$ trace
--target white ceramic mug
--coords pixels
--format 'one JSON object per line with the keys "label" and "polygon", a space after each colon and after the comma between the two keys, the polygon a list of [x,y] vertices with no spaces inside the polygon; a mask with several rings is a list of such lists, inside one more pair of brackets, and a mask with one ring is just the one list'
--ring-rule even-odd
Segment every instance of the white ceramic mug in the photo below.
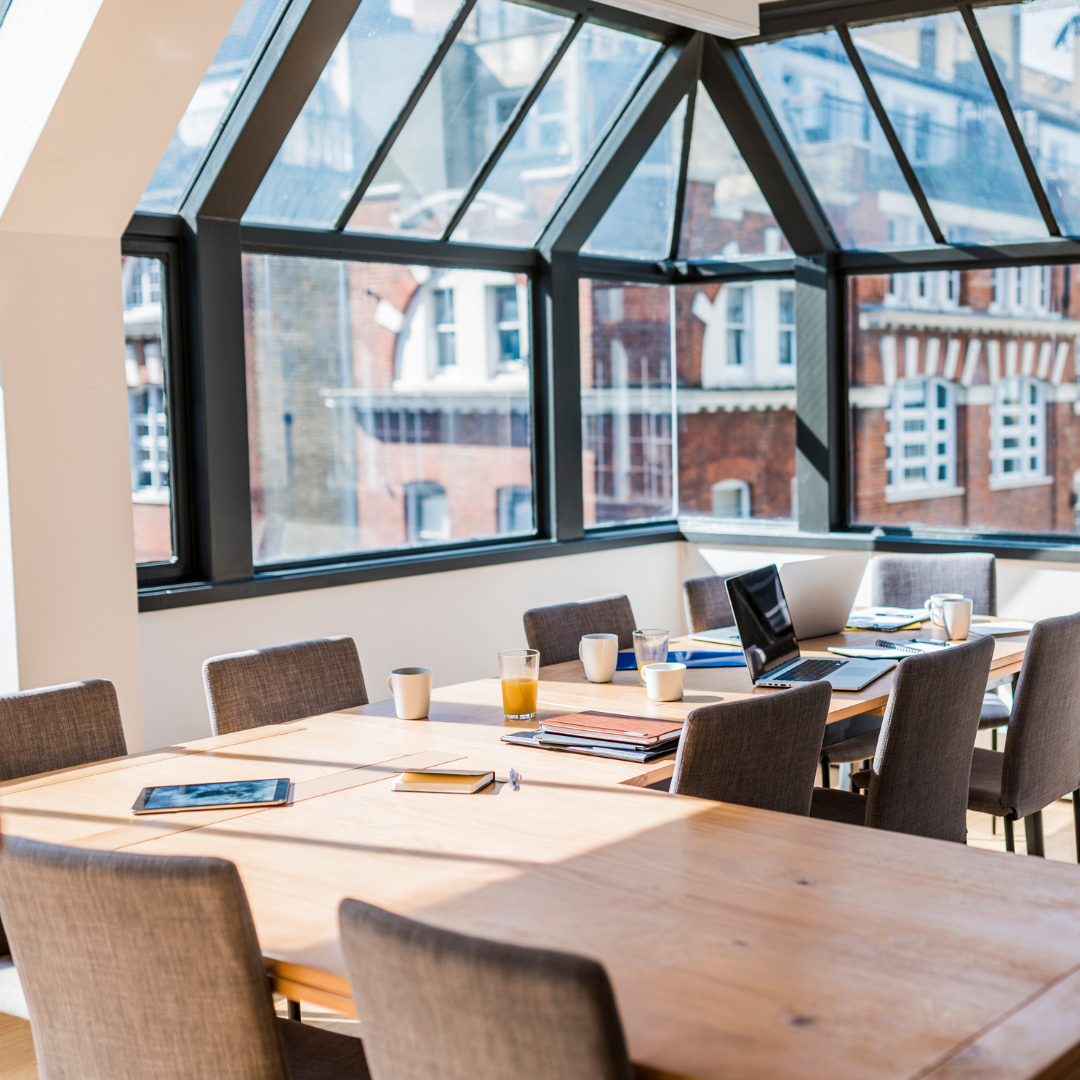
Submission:
{"label": "white ceramic mug", "polygon": [[944,618],[942,612],[942,606],[945,602],[965,599],[962,593],[941,593],[932,595],[923,606],[928,613],[933,624],[940,627],[945,627]]}
{"label": "white ceramic mug", "polygon": [[648,699],[655,701],[676,701],[683,697],[686,664],[670,662],[660,662],[643,665],[641,671],[645,683]]}
{"label": "white ceramic mug", "polygon": [[973,605],[973,601],[967,598],[945,600],[942,604],[942,611],[944,626],[947,636],[951,640],[963,640],[967,637],[971,624]]}
{"label": "white ceramic mug", "polygon": [[618,650],[618,635],[601,633],[584,635],[579,642],[579,657],[584,667],[587,680],[594,683],[606,683],[612,681],[617,666]]}
{"label": "white ceramic mug", "polygon": [[395,713],[399,719],[408,720],[425,719],[429,714],[432,676],[432,669],[424,667],[403,667],[392,671],[387,680],[387,688],[392,692],[395,706]]}

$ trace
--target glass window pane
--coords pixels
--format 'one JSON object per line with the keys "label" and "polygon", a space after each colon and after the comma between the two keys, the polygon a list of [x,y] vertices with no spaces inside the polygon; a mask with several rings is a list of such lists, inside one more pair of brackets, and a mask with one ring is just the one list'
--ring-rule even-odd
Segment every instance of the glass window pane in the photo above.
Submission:
{"label": "glass window pane", "polygon": [[175,212],[208,147],[227,117],[254,64],[261,54],[263,43],[276,24],[280,11],[288,0],[244,0],[219,50],[195,93],[137,207],[139,211],[170,213]]}
{"label": "glass window pane", "polygon": [[583,481],[584,519],[587,527],[673,516],[672,445],[671,297],[669,287],[586,280],[580,282],[581,397],[583,436]]}
{"label": "glass window pane", "polygon": [[1075,357],[1080,335],[1080,308],[1076,296],[1077,266],[1033,267],[859,276],[849,278],[852,336],[849,355],[852,520],[863,525],[1036,533],[1080,533],[1080,478],[1076,450],[1080,442],[1080,419],[1073,407],[1076,391]]}
{"label": "glass window pane", "polygon": [[570,18],[502,0],[479,0],[347,226],[352,231],[440,237],[470,181],[506,127],[520,98],[528,91],[570,25]]}
{"label": "glass window pane", "polygon": [[683,259],[713,259],[770,254],[791,250],[757,184],[704,87],[699,83],[696,95],[685,191],[679,257]]}
{"label": "glass window pane", "polygon": [[121,260],[121,281],[125,335],[125,370],[128,394],[130,467],[136,554],[136,563],[157,563],[170,561],[174,554],[170,490],[171,464],[166,377],[167,359],[164,302],[165,267],[161,259],[125,256]]}
{"label": "glass window pane", "polygon": [[459,0],[363,0],[245,214],[244,221],[322,228],[331,227],[349,200],[364,171],[439,46],[459,6]]}
{"label": "glass window pane", "polygon": [[796,425],[794,286],[792,279],[683,286],[675,287],[677,370],[679,516],[787,520],[795,517]]}
{"label": "glass window pane", "polygon": [[769,104],[843,247],[877,250],[925,245],[933,240],[835,30],[751,46],[743,50]]}
{"label": "glass window pane", "polygon": [[852,35],[889,117],[929,201],[944,236],[951,242],[981,243],[1047,237],[1047,231],[961,16],[956,11],[933,16],[851,29]]}
{"label": "glass window pane", "polygon": [[658,42],[599,25],[584,25],[453,234],[452,240],[496,245],[527,246],[534,241],[564,193],[641,78],[659,48]]}
{"label": "glass window pane", "polygon": [[[451,269],[245,254],[243,262],[248,351],[249,428],[254,560],[259,565],[535,531],[532,523],[528,282],[526,276],[498,271]],[[502,344],[500,333],[516,333],[513,350]]]}
{"label": "glass window pane", "polygon": [[686,103],[683,99],[582,248],[583,253],[649,259],[665,259],[670,253],[672,224],[679,172]]}
{"label": "glass window pane", "polygon": [[1079,0],[1031,0],[1027,3],[974,10],[976,17],[1019,122],[1019,126],[1063,233],[1080,235],[1080,100],[1077,96],[1076,30],[1080,16]]}

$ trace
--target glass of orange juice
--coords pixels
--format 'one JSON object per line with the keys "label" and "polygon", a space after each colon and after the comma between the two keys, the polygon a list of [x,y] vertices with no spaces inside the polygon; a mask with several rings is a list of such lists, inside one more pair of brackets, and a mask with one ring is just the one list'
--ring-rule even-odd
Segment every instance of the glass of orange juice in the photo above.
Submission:
{"label": "glass of orange juice", "polygon": [[537,706],[539,651],[533,649],[504,650],[498,653],[504,713],[507,720],[516,722],[531,721],[535,718]]}

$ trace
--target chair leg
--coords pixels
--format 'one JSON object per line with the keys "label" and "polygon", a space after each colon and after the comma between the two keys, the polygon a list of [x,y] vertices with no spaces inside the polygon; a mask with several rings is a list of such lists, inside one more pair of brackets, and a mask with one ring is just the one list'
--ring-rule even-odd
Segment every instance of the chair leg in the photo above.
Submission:
{"label": "chair leg", "polygon": [[1080,789],[1073,792],[1072,799],[1074,822],[1074,827],[1077,855],[1077,862],[1080,863]]}
{"label": "chair leg", "polygon": [[1028,855],[1045,858],[1044,835],[1041,809],[1024,818]]}
{"label": "chair leg", "polygon": [[1014,829],[1013,825],[1014,819],[1011,815],[1004,816],[1004,828],[1006,851],[1011,852],[1015,852],[1014,839]]}
{"label": "chair leg", "polygon": [[992,750],[997,752],[998,748],[998,729],[994,727],[991,731],[991,736]]}
{"label": "chair leg", "polygon": [[[827,756],[821,756],[821,765],[822,787],[826,789],[830,788],[831,782],[831,777],[830,773],[831,767]],[[1078,855],[1078,861],[1080,861],[1080,855]]]}
{"label": "chair leg", "polygon": [[287,998],[287,1014],[290,1021],[301,1022],[301,1007],[299,1002]]}

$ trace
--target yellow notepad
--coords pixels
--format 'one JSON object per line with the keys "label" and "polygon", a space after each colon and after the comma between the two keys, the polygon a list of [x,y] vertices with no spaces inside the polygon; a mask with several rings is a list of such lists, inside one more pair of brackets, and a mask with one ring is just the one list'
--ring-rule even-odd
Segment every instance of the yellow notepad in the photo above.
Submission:
{"label": "yellow notepad", "polygon": [[494,781],[494,773],[490,771],[462,770],[436,770],[405,771],[393,781],[392,790],[399,791],[472,794],[482,790]]}

